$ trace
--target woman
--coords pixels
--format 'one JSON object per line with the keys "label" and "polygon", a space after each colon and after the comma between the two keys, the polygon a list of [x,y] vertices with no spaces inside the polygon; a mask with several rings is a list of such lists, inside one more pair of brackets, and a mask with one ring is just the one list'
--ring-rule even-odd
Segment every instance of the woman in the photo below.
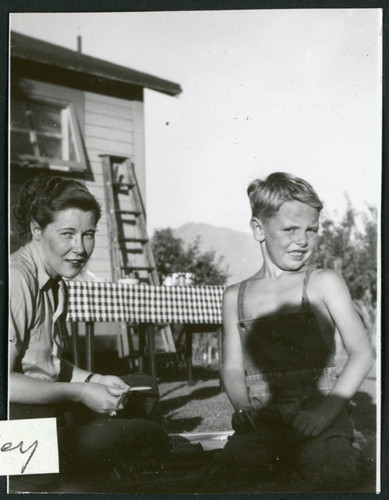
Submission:
{"label": "woman", "polygon": [[[54,416],[58,418],[58,430],[60,465],[62,472],[104,469],[122,464],[131,464],[140,457],[159,460],[167,448],[167,436],[155,423],[139,418],[127,419],[113,418],[119,410],[123,410],[123,399],[133,384],[130,376],[125,379],[130,385],[117,376],[96,374],[80,369],[62,358],[62,352],[66,346],[67,334],[65,321],[67,305],[66,286],[62,278],[70,279],[75,277],[87,263],[94,249],[96,227],[101,215],[100,206],[84,185],[74,180],[57,177],[36,177],[22,187],[14,213],[18,226],[19,234],[27,243],[10,256],[10,285],[9,360],[10,373],[9,384],[10,418],[34,418]],[[77,425],[70,425],[67,411],[77,406],[86,409],[89,416],[106,418],[94,418]],[[139,414],[141,409],[128,407],[125,414]],[[128,404],[135,404],[135,399],[131,397]],[[140,385],[151,385],[143,380]]]}

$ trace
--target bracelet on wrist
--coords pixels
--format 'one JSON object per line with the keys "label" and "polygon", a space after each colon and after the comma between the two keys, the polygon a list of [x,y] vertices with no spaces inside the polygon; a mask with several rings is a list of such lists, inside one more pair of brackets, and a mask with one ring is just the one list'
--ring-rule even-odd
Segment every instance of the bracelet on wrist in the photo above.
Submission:
{"label": "bracelet on wrist", "polygon": [[92,378],[94,375],[94,373],[90,373],[86,378],[84,382],[86,383],[90,382]]}

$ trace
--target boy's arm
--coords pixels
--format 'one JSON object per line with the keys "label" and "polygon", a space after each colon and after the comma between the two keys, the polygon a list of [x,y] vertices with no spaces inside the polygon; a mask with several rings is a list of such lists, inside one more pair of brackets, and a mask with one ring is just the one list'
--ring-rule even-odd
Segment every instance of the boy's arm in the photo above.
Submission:
{"label": "boy's arm", "polygon": [[348,359],[333,389],[318,409],[312,411],[302,412],[296,419],[294,424],[296,429],[304,435],[309,436],[317,435],[331,423],[354,395],[369,372],[372,366],[374,358],[374,352],[366,334],[365,329],[352,301],[349,291],[342,277],[332,270],[321,270],[315,278],[321,298],[338,330],[344,345],[348,353]]}
{"label": "boy's arm", "polygon": [[237,325],[238,320],[237,309],[237,300],[238,286],[231,286],[226,289],[223,296],[222,314],[223,318],[223,366],[222,370],[224,386],[230,401],[235,410],[240,410],[247,409],[250,405],[246,383],[240,337]]}
{"label": "boy's arm", "polygon": [[331,394],[338,397],[343,398],[348,401],[352,398],[371,369],[374,359],[374,352],[365,330],[364,326],[357,312],[353,303],[347,286],[342,277],[334,271],[326,270],[323,274],[323,290],[324,294],[323,298],[326,306],[338,330],[349,357],[347,362],[343,369]]}

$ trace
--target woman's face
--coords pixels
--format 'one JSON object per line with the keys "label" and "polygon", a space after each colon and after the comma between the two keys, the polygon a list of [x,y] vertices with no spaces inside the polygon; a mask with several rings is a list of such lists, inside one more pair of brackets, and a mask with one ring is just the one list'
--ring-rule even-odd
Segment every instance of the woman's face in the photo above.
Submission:
{"label": "woman's face", "polygon": [[53,222],[49,223],[44,229],[38,228],[33,229],[33,238],[40,243],[47,272],[53,278],[60,276],[67,278],[72,278],[76,276],[86,264],[93,251],[95,243],[96,222],[94,213],[91,211],[86,211],[76,208],[69,208],[56,213]]}

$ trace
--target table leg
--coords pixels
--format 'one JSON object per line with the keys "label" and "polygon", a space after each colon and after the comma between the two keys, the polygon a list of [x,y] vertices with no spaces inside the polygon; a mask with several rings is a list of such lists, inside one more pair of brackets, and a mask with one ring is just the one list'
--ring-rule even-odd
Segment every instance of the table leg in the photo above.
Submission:
{"label": "table leg", "polygon": [[147,336],[149,352],[150,365],[151,375],[155,383],[157,382],[156,358],[155,345],[155,331],[153,325],[149,325],[145,328],[147,328]]}
{"label": "table leg", "polygon": [[145,358],[144,360],[145,352],[145,327],[141,325],[138,329],[139,335],[138,339],[139,343],[138,349],[139,351],[139,356],[138,360],[139,366],[139,372],[144,372],[144,364]]}
{"label": "table leg", "polygon": [[72,350],[73,360],[73,364],[78,367],[79,367],[79,362],[78,341],[78,333],[79,335],[78,327],[78,323],[74,322],[70,322],[71,332]]}
{"label": "table leg", "polygon": [[192,333],[191,329],[187,326],[185,327],[186,349],[186,359],[187,373],[188,385],[193,385],[194,383],[193,379],[192,360]]}
{"label": "table leg", "polygon": [[92,322],[86,322],[86,368],[87,370],[92,372],[93,370],[93,351],[94,329],[94,323]]}

